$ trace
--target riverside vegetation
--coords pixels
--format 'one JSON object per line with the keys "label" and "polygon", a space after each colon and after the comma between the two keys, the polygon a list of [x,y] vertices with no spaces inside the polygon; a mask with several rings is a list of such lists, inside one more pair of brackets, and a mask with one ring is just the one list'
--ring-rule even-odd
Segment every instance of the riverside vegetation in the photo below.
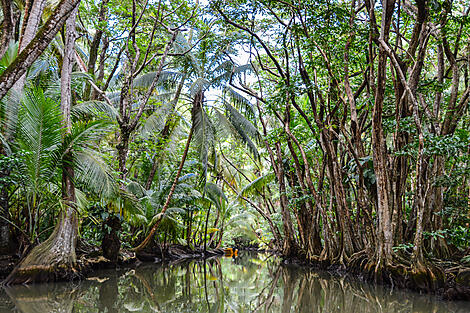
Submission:
{"label": "riverside vegetation", "polygon": [[29,283],[78,278],[94,264],[132,262],[134,254],[142,260],[203,257],[221,252],[221,246],[258,247],[275,251],[286,261],[352,273],[370,281],[442,294],[449,299],[470,299],[470,75],[470,8],[465,0],[226,1],[66,0],[51,2],[44,0],[2,0],[0,59],[0,249],[6,284]]}

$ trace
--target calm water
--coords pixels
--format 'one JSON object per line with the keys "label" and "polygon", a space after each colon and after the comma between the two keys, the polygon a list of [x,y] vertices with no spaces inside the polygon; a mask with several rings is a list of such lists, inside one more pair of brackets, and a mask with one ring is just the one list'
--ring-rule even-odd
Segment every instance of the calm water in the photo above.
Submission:
{"label": "calm water", "polygon": [[442,302],[435,297],[416,294],[408,291],[393,291],[389,289],[352,282],[342,278],[334,278],[303,269],[280,267],[275,259],[262,255],[253,255],[243,254],[238,259],[224,258],[169,266],[143,265],[134,270],[110,271],[100,271],[93,277],[80,283],[52,284],[10,288],[0,291],[0,312],[44,313],[49,312],[218,312],[336,312],[340,313],[405,312],[470,312],[470,302]]}

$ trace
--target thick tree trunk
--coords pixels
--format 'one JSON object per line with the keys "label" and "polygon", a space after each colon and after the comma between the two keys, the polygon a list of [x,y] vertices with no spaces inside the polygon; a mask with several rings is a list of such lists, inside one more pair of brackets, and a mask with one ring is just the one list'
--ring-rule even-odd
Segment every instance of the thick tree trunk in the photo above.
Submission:
{"label": "thick tree trunk", "polygon": [[4,282],[6,284],[24,284],[31,283],[73,279],[75,274],[72,270],[76,264],[76,256],[75,252],[78,227],[78,221],[74,207],[67,206],[61,214],[59,221],[50,237],[44,242],[34,248],[9,275]]}
{"label": "thick tree trunk", "polygon": [[[24,17],[26,20],[24,30],[20,37],[18,49],[18,53],[21,53],[30,43],[33,39],[37,32],[40,24],[42,15],[47,1],[45,0],[36,0],[32,2],[31,8],[28,12],[28,15]],[[21,92],[24,86],[26,78],[26,72],[18,79],[13,88],[18,95]]]}
{"label": "thick tree trunk", "polygon": [[27,70],[33,63],[43,52],[54,38],[67,19],[75,8],[79,4],[80,0],[61,0],[46,23],[34,37],[34,39],[25,47],[12,64],[4,71],[0,77],[0,101],[18,80],[25,74]]}
{"label": "thick tree trunk", "polygon": [[12,8],[12,0],[1,0],[1,3],[3,15],[3,20],[1,29],[0,42],[0,59],[3,57],[11,41],[14,40],[14,22]]}
{"label": "thick tree trunk", "polygon": [[279,187],[282,219],[284,234],[283,255],[288,257],[291,256],[296,256],[298,252],[298,246],[294,236],[294,230],[291,217],[289,203],[286,192],[287,192],[286,187],[284,173],[284,164],[282,155],[281,146],[279,142],[276,143],[277,163],[277,176]]}
{"label": "thick tree trunk", "polygon": [[[377,193],[378,197],[377,214],[378,219],[377,228],[377,245],[375,258],[376,264],[376,274],[378,277],[383,266],[391,263],[393,242],[392,215],[390,204],[390,191],[388,167],[388,159],[386,143],[382,124],[383,112],[383,105],[385,97],[385,91],[387,60],[387,54],[384,46],[377,42],[381,40],[386,43],[388,42],[393,11],[395,4],[395,0],[386,0],[384,3],[384,10],[382,16],[380,34],[376,33],[374,39],[379,46],[377,74],[377,80],[375,88],[375,99],[372,114],[372,140],[374,169],[377,182]],[[375,28],[375,17],[374,8],[367,4],[371,18]],[[382,279],[380,277],[375,278]]]}
{"label": "thick tree trunk", "polygon": [[[44,242],[34,248],[19,264],[6,279],[5,284],[15,284],[56,280],[73,279],[75,274],[74,269],[76,265],[76,256],[75,251],[78,232],[78,219],[75,207],[76,197],[75,198],[74,173],[72,162],[73,158],[72,151],[68,151],[63,157],[62,188],[64,203],[64,208],[60,215],[59,221],[50,237]],[[61,107],[64,117],[64,126],[66,129],[66,133],[70,133],[71,121],[70,112],[72,99],[71,98],[71,77],[73,62],[73,56],[74,44],[76,36],[75,27],[75,21],[78,7],[77,5],[67,21],[66,39],[63,65],[61,75]]]}

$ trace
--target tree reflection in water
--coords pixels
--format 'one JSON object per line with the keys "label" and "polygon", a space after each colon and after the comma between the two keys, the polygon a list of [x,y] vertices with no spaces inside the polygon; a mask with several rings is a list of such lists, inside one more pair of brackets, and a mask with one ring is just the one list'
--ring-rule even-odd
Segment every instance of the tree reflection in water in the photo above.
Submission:
{"label": "tree reflection in water", "polygon": [[354,312],[358,313],[395,312],[469,312],[470,303],[456,302],[444,302],[433,296],[416,294],[408,291],[392,291],[387,288],[351,281],[345,278],[338,278],[306,269],[280,266],[276,259],[263,255],[244,254],[237,259],[212,259],[205,262],[192,262],[173,265],[164,265],[144,264],[135,269],[120,272],[112,271],[99,272],[96,276],[77,284],[51,284],[3,288],[4,292],[0,294],[0,312],[42,313],[47,312],[179,312],[283,312],[326,312],[337,313]]}

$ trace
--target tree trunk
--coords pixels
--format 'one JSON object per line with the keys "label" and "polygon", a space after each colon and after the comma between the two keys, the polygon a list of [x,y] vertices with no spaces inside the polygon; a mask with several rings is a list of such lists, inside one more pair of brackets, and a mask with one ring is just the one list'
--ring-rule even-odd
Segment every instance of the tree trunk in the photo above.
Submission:
{"label": "tree trunk", "polygon": [[280,198],[282,214],[282,218],[284,233],[283,255],[287,257],[292,256],[296,256],[298,250],[298,246],[294,236],[294,230],[290,213],[289,204],[286,192],[287,192],[286,187],[284,173],[284,165],[282,155],[281,146],[279,142],[276,143],[277,161],[277,177],[279,185]]}
{"label": "tree trunk", "polygon": [[145,239],[138,246],[133,249],[135,251],[139,251],[145,248],[148,244],[155,233],[162,219],[162,218],[169,206],[174,192],[183,168],[188,152],[193,133],[193,125],[190,130],[183,155],[176,175],[167,197],[164,205],[160,213],[159,212],[160,217],[154,225]]}
{"label": "tree trunk", "polygon": [[[75,208],[76,196],[75,198],[74,173],[72,164],[73,158],[72,151],[68,151],[63,157],[62,188],[64,204],[64,210],[60,213],[59,221],[50,237],[44,242],[34,248],[19,264],[6,279],[6,284],[15,284],[56,280],[73,279],[75,274],[74,268],[76,265],[76,256],[75,251],[78,232],[78,219]],[[66,30],[66,38],[63,67],[61,73],[61,107],[64,117],[64,126],[66,129],[66,134],[70,133],[71,121],[70,112],[72,99],[71,98],[71,77],[73,62],[74,45],[76,37],[75,22],[78,7],[77,5],[67,21]]]}
{"label": "tree trunk", "polygon": [[[37,32],[40,24],[42,15],[47,1],[45,0],[34,0],[32,4],[31,8],[26,17],[25,15],[25,24],[24,31],[21,35],[19,42],[18,50],[18,54],[22,52],[29,44],[33,39]],[[13,87],[13,88],[18,95],[22,90],[24,86],[26,78],[26,72],[18,80]]]}
{"label": "tree trunk", "polygon": [[[107,12],[107,6],[108,0],[102,0],[97,23],[98,23],[98,27],[97,27],[95,35],[93,38],[90,48],[88,64],[88,73],[93,77],[95,74],[95,65],[97,60],[99,48],[104,31],[103,22],[105,21]],[[91,84],[87,83],[85,89],[83,96],[84,100],[90,100]]]}
{"label": "tree trunk", "polygon": [[14,40],[14,23],[12,11],[12,0],[1,0],[2,9],[3,15],[3,19],[1,31],[0,42],[0,60],[4,55],[8,48],[11,41]]}
{"label": "tree trunk", "polygon": [[46,23],[45,24],[36,35],[32,41],[25,47],[12,64],[4,71],[0,77],[0,101],[18,80],[25,74],[27,70],[43,52],[48,47],[49,43],[53,40],[72,12],[79,4],[80,0],[61,0]]}
{"label": "tree trunk", "polygon": [[[8,187],[6,183],[1,183],[0,186],[0,255],[7,254],[11,252],[12,244],[9,221],[9,201]],[[0,180],[2,180],[9,175],[9,171],[7,168],[2,168],[0,171]],[[5,155],[4,150],[2,145],[0,143],[0,155]]]}

